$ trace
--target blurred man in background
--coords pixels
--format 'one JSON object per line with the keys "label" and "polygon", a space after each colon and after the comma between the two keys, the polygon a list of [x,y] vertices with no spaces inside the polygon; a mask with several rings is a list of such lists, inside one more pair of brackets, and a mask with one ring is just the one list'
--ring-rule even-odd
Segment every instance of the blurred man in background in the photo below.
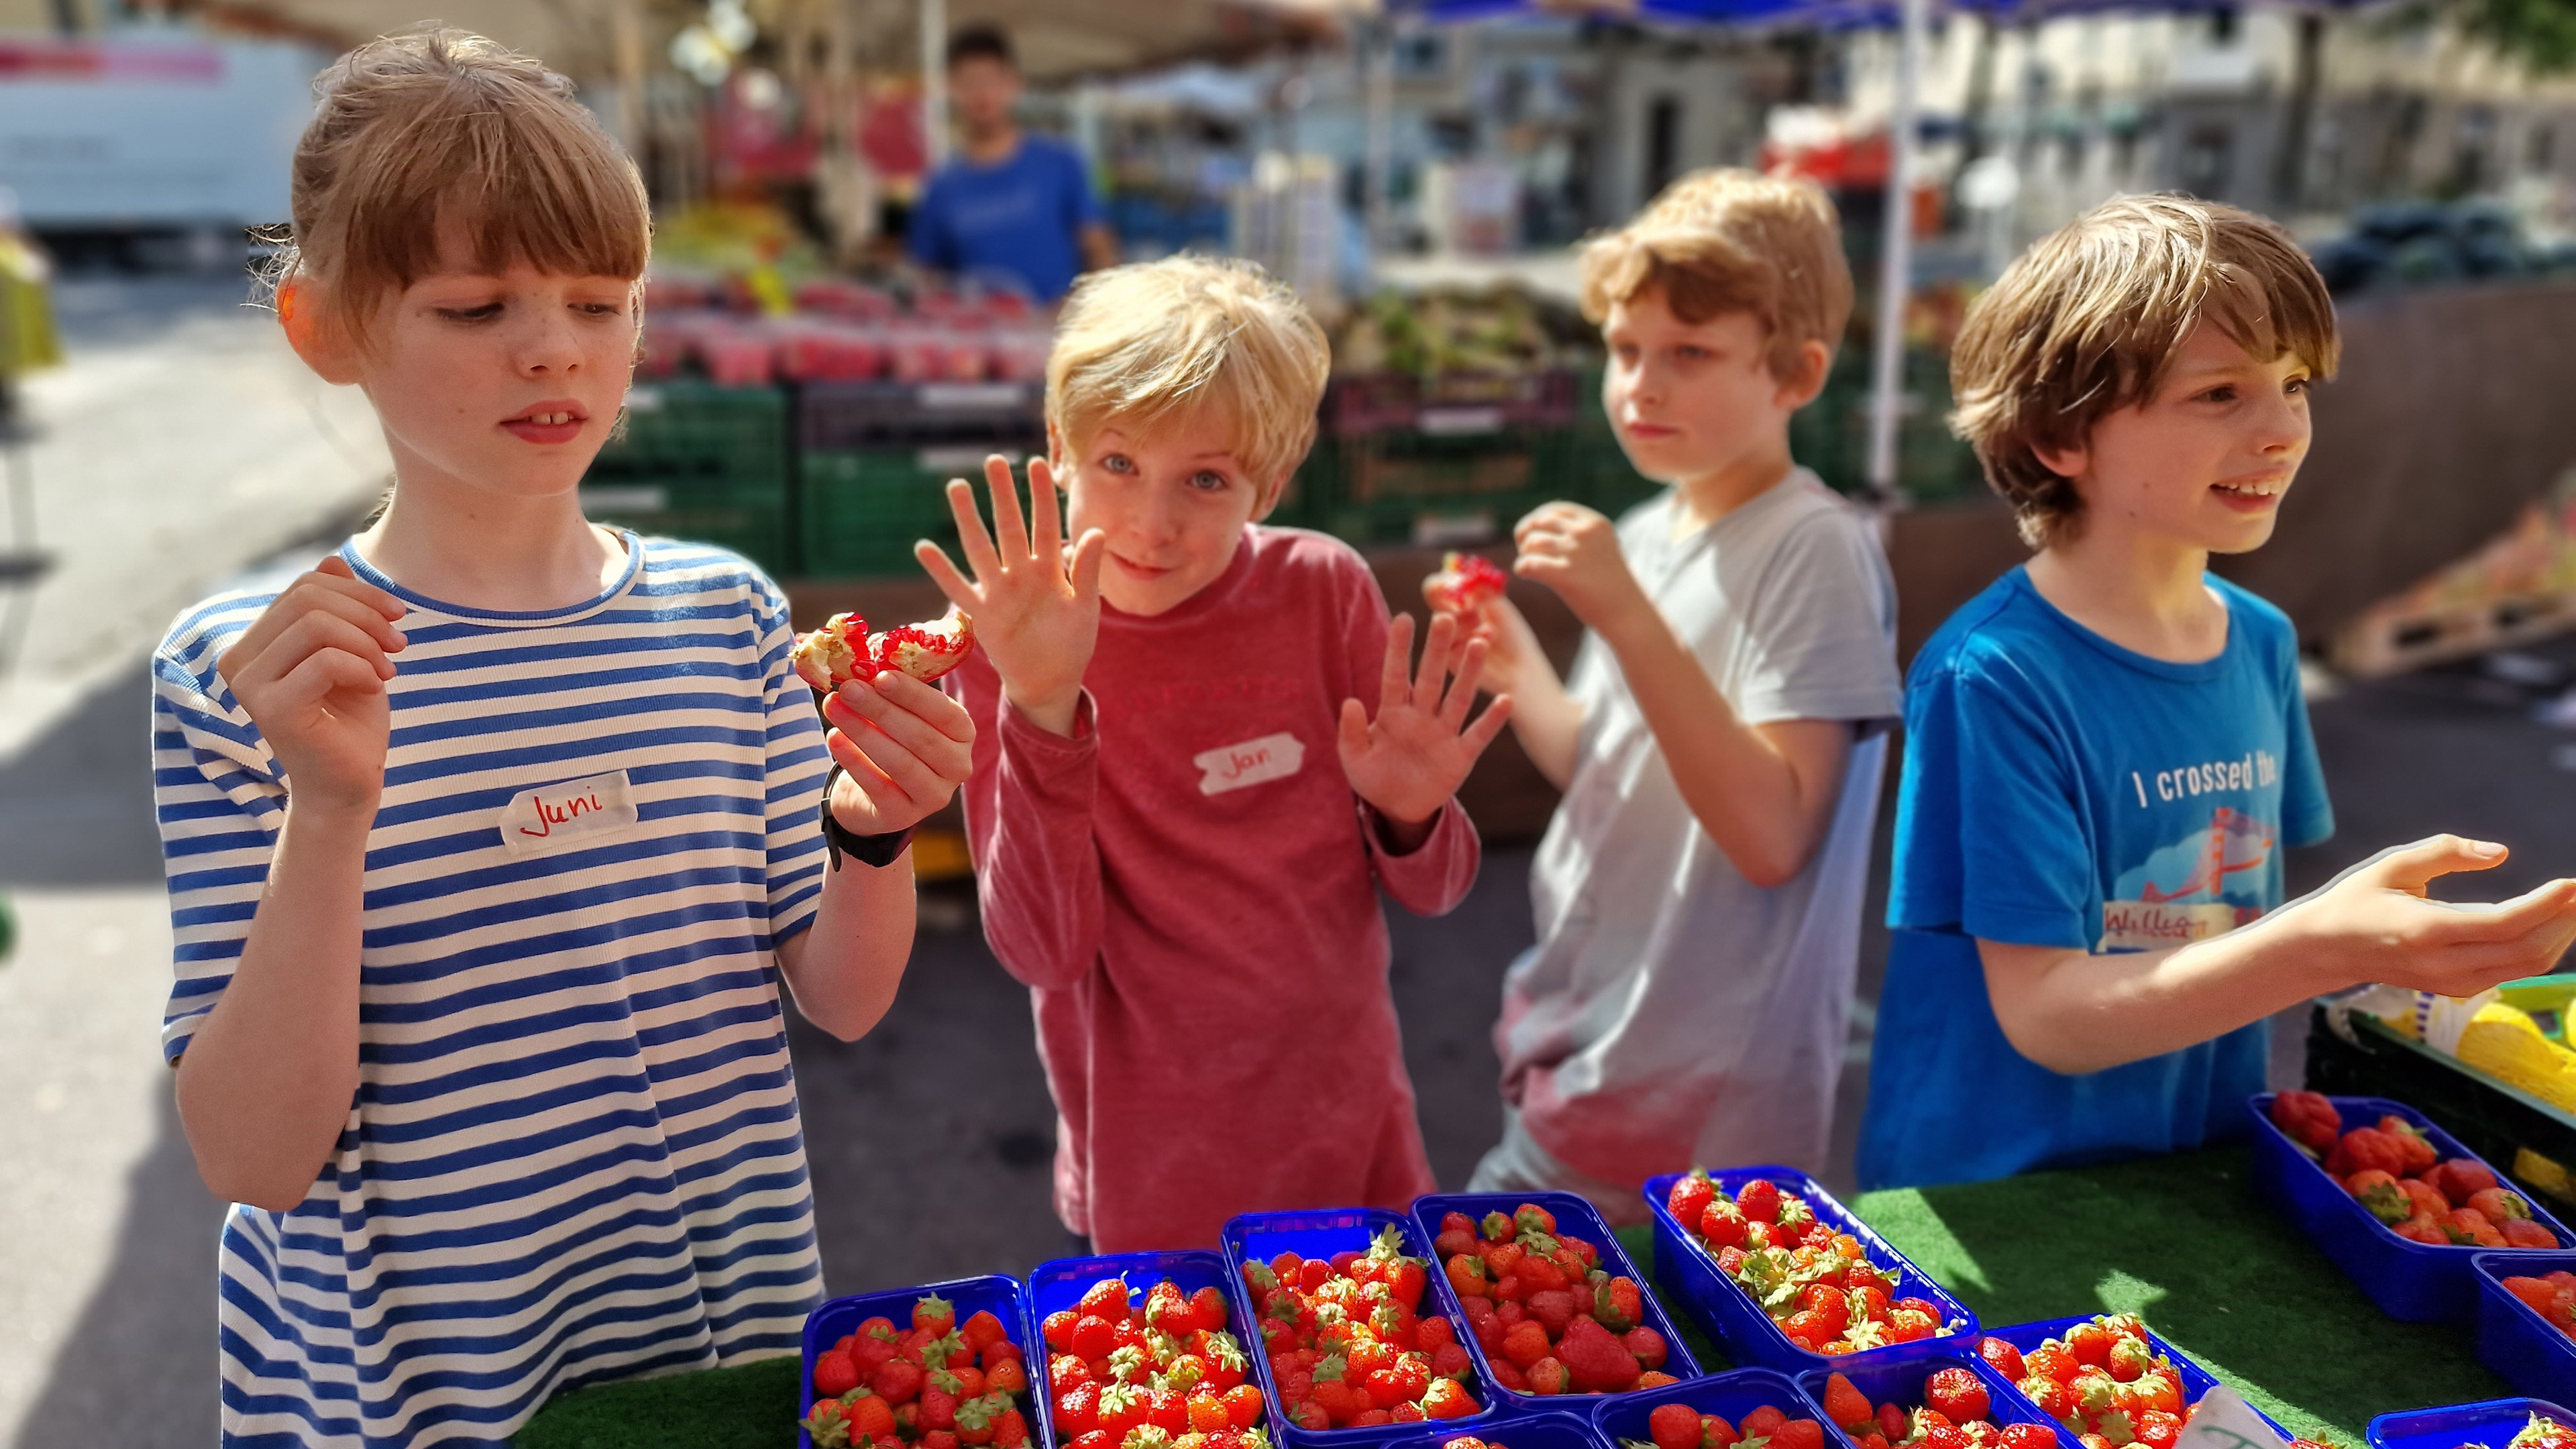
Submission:
{"label": "blurred man in background", "polygon": [[1061,298],[1081,271],[1115,265],[1119,253],[1078,153],[1060,142],[1022,132],[1014,113],[1023,85],[1009,37],[997,27],[976,24],[956,31],[946,48],[947,85],[960,142],[957,155],[933,175],[910,222],[911,257],[923,266],[1015,287],[1044,305]]}

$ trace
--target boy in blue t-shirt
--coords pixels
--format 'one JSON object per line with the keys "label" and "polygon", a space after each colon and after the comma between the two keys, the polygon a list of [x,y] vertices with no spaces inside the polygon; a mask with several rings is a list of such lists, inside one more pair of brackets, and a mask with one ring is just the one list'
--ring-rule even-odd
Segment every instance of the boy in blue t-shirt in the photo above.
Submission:
{"label": "boy in blue t-shirt", "polygon": [[1954,614],[1912,666],[1889,920],[1893,936],[1857,1169],[1865,1188],[1985,1178],[2051,1165],[2195,1147],[2241,1120],[2243,1098],[2265,1087],[2265,1018],[2319,993],[2373,980],[2455,995],[2547,970],[2576,935],[2576,881],[2558,880],[2501,905],[2450,905],[2423,897],[2434,876],[2501,864],[2504,846],[2441,836],[2385,852],[2284,909],[2280,850],[2325,839],[2333,827],[2300,690],[2292,626],[2275,607],[2206,573],[2208,556],[2261,546],[2309,442],[2308,385],[2333,370],[2339,348],[2331,304],[2309,260],[2277,225],[2223,205],[2159,195],[2112,200],[2031,248],[1973,307],[1952,358],[1957,423],[2038,553]]}

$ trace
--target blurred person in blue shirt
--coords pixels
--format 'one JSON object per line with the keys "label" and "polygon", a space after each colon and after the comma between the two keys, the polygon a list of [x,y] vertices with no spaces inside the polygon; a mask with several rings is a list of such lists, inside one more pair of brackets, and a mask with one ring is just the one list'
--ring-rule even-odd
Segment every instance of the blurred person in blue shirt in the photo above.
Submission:
{"label": "blurred person in blue shirt", "polygon": [[925,267],[1012,287],[1044,305],[1062,298],[1080,271],[1116,265],[1119,252],[1077,151],[1058,141],[1022,132],[1014,114],[1023,84],[1009,37],[997,27],[975,24],[956,31],[946,47],[947,85],[961,143],[957,156],[933,174],[910,221],[909,248],[912,258]]}

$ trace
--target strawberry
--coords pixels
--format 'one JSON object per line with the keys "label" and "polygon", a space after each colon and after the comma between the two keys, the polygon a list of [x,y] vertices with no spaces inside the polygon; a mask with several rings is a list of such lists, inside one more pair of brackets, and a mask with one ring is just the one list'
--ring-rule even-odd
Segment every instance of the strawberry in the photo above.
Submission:
{"label": "strawberry", "polygon": [[1692,1172],[1676,1180],[1666,1197],[1666,1207],[1676,1221],[1686,1226],[1696,1224],[1717,1195],[1715,1185],[1704,1170],[1694,1168]]}
{"label": "strawberry", "polygon": [[1877,1420],[1877,1409],[1840,1371],[1829,1374],[1821,1402],[1828,1418],[1854,1436],[1868,1432]]}
{"label": "strawberry", "polygon": [[2114,1380],[2123,1383],[2135,1382],[2157,1366],[2158,1356],[2141,1338],[2123,1337],[2116,1340],[2106,1361],[2106,1366]]}
{"label": "strawberry", "polygon": [[2518,1194],[2501,1187],[2482,1189],[2471,1195],[2465,1206],[2480,1212],[2491,1222],[2499,1226],[2509,1219],[2529,1219],[2532,1215],[2529,1202]]}
{"label": "strawberry", "polygon": [[1668,1347],[1661,1335],[1651,1328],[1640,1326],[1621,1336],[1622,1345],[1649,1371],[1660,1369],[1668,1357]]}
{"label": "strawberry", "polygon": [[1224,1293],[1214,1285],[1205,1285],[1192,1292],[1189,1299],[1199,1329],[1212,1333],[1226,1330],[1230,1320],[1230,1311]]}
{"label": "strawberry", "polygon": [[1004,1408],[994,1422],[994,1436],[991,1442],[995,1449],[1025,1449],[1030,1437],[1025,1418],[1017,1408]]}
{"label": "strawberry", "polygon": [[2461,1207],[2438,1219],[2439,1225],[2454,1245],[2500,1248],[2509,1246],[2509,1241],[2482,1212],[2473,1207]]}
{"label": "strawberry", "polygon": [[999,1360],[984,1376],[988,1390],[1008,1395],[1024,1394],[1028,1389],[1028,1381],[1022,1362],[1016,1356]]}
{"label": "strawberry", "polygon": [[1892,1402],[1879,1405],[1876,1418],[1878,1432],[1891,1444],[1905,1441],[1910,1436],[1910,1427],[1904,1410]]}
{"label": "strawberry", "polygon": [[1555,1356],[1565,1365],[1570,1385],[1579,1392],[1618,1392],[1632,1387],[1643,1368],[1634,1356],[1601,1325],[1580,1317],[1570,1324],[1564,1338],[1555,1346]]}
{"label": "strawberry", "polygon": [[1478,1412],[1479,1406],[1465,1388],[1452,1379],[1438,1379],[1430,1384],[1421,1402],[1422,1411],[1429,1419],[1451,1419],[1468,1417]]}
{"label": "strawberry", "polygon": [[1239,1384],[1223,1391],[1220,1401],[1232,1428],[1248,1430],[1258,1426],[1263,1416],[1265,1405],[1260,1389],[1250,1384]]}
{"label": "strawberry", "polygon": [[1983,1382],[1970,1370],[1963,1368],[1945,1368],[1930,1375],[1925,1384],[1925,1402],[1927,1407],[1956,1423],[1985,1419],[1990,1411],[1990,1396]]}
{"label": "strawberry", "polygon": [[2171,1413],[2148,1411],[2137,1416],[2135,1427],[2136,1442],[2148,1449],[2174,1449],[2184,1425],[2180,1416]]}
{"label": "strawberry", "polygon": [[1703,1438],[1703,1427],[1698,1412],[1685,1403],[1673,1402],[1659,1405],[1648,1415],[1648,1435],[1656,1449],[1700,1449]]}
{"label": "strawberry", "polygon": [[2343,1183],[2345,1190],[2383,1223],[2392,1226],[2404,1222],[2415,1213],[2415,1202],[2389,1173],[2375,1169],[2367,1169],[2349,1176]]}
{"label": "strawberry", "polygon": [[994,1439],[1000,1414],[1008,1409],[1008,1400],[974,1396],[958,1404],[954,1412],[954,1431],[963,1446],[989,1445]]}
{"label": "strawberry", "polygon": [[2005,1425],[2000,1434],[2000,1449],[2057,1449],[2058,1442],[2054,1433],[2042,1425],[2027,1423]]}
{"label": "strawberry", "polygon": [[1551,1355],[1528,1367],[1525,1375],[1528,1393],[1544,1396],[1556,1396],[1567,1392],[1571,1386],[1571,1378],[1565,1364]]}
{"label": "strawberry", "polygon": [[836,1399],[859,1386],[859,1376],[857,1366],[850,1353],[844,1350],[834,1349],[816,1355],[812,1376],[814,1390],[818,1398]]}
{"label": "strawberry", "polygon": [[2499,1186],[2494,1173],[2483,1164],[2467,1158],[2452,1158],[2425,1171],[2422,1176],[2427,1183],[2443,1193],[2453,1207],[2465,1207],[2478,1192]]}
{"label": "strawberry", "polygon": [[1782,1197],[1780,1190],[1776,1185],[1764,1179],[1753,1179],[1737,1192],[1735,1199],[1737,1207],[1748,1222],[1771,1224],[1776,1222]]}
{"label": "strawberry", "polygon": [[958,1400],[953,1392],[939,1387],[935,1382],[923,1388],[919,1397],[916,1423],[923,1431],[942,1430],[954,1430]]}
{"label": "strawberry", "polygon": [[900,1406],[916,1399],[922,1388],[923,1372],[919,1365],[897,1358],[882,1364],[872,1377],[869,1386],[892,1405]]}
{"label": "strawberry", "polygon": [[1101,1279],[1084,1292],[1078,1306],[1081,1314],[1111,1322],[1123,1321],[1132,1310],[1132,1294],[1124,1275]]}
{"label": "strawberry", "polygon": [[2028,1374],[2022,1355],[2015,1345],[2000,1338],[1989,1336],[1981,1339],[1977,1347],[1978,1356],[2000,1376],[2010,1382],[2017,1382]]}
{"label": "strawberry", "polygon": [[1772,1434],[1770,1449],[1822,1449],[1825,1441],[1822,1425],[1817,1420],[1801,1418],[1784,1420]]}
{"label": "strawberry", "polygon": [[2533,1219],[2522,1217],[2509,1217],[2500,1222],[2499,1228],[2510,1247],[2528,1249],[2553,1249],[2560,1246],[2555,1236],[2549,1229]]}
{"label": "strawberry", "polygon": [[1102,1389],[1090,1383],[1085,1383],[1056,1392],[1052,1417],[1059,1436],[1078,1436],[1099,1427],[1098,1411]]}
{"label": "strawberry", "polygon": [[980,1310],[968,1318],[959,1331],[966,1344],[980,1354],[991,1345],[1007,1340],[1007,1334],[1001,1321],[992,1312]]}
{"label": "strawberry", "polygon": [[914,1303],[911,1314],[912,1327],[919,1332],[925,1332],[935,1337],[948,1333],[956,1324],[954,1306],[947,1300],[934,1294],[925,1296]]}
{"label": "strawberry", "polygon": [[2391,1114],[2382,1116],[2375,1126],[2396,1146],[2406,1164],[2396,1172],[2400,1176],[2410,1175],[2434,1166],[2439,1159],[2439,1153],[2422,1130],[2406,1119]]}
{"label": "strawberry", "polygon": [[1600,1325],[1614,1334],[1621,1334],[1636,1326],[1642,1319],[1642,1295],[1638,1285],[1630,1277],[1610,1277],[1594,1286],[1592,1315]]}
{"label": "strawberry", "polygon": [[1777,1407],[1766,1404],[1746,1414],[1738,1423],[1742,1437],[1746,1439],[1769,1438],[1775,1434],[1780,1425],[1786,1422],[1788,1416]]}

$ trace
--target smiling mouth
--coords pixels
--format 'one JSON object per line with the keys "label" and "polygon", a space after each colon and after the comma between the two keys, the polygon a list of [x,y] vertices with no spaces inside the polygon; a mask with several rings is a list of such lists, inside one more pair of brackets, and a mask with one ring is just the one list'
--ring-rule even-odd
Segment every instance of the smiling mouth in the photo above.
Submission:
{"label": "smiling mouth", "polygon": [[2287,478],[2214,483],[2212,489],[2234,499],[2254,500],[2275,498],[2286,490]]}

